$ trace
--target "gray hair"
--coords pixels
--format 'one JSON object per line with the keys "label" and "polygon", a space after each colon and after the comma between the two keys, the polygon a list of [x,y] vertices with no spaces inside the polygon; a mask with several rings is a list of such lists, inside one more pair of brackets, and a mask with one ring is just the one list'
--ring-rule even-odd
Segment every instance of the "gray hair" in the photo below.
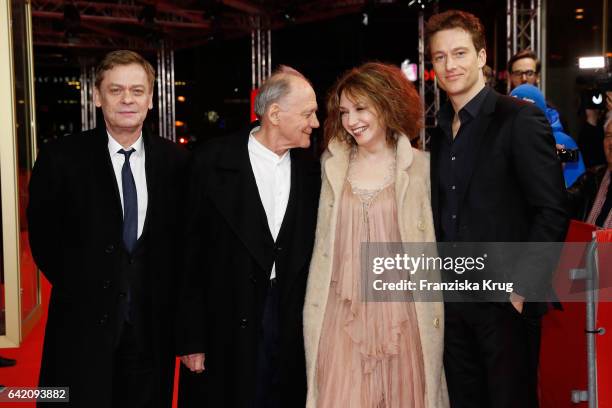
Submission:
{"label": "gray hair", "polygon": [[608,111],[605,117],[603,129],[605,133],[605,130],[612,121],[612,111]]}
{"label": "gray hair", "polygon": [[290,77],[297,77],[305,80],[310,83],[300,72],[288,66],[280,65],[268,79],[263,84],[259,89],[254,102],[254,111],[259,121],[263,118],[265,113],[272,103],[277,103],[289,94],[291,90]]}

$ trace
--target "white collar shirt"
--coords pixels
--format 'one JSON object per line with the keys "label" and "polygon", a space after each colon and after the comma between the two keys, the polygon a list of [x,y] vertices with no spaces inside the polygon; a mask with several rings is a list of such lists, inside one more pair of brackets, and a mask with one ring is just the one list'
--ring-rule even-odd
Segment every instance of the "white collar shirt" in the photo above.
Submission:
{"label": "white collar shirt", "polygon": [[126,149],[121,145],[107,132],[108,136],[108,148],[116,180],[120,196],[122,211],[124,211],[122,180],[122,170],[125,160],[125,155],[118,152],[123,149],[127,151],[132,149],[136,150],[129,157],[130,166],[135,182],[137,195],[138,217],[137,237],[140,238],[143,230],[146,216],[148,201],[148,194],[146,180],[144,143],[142,133],[133,145]]}
{"label": "white collar shirt", "polygon": [[[248,147],[249,156],[260,198],[266,214],[268,224],[272,237],[276,241],[284,218],[288,203],[290,191],[291,177],[291,162],[289,150],[280,157],[257,140],[253,135],[261,128],[257,127],[250,132]],[[272,267],[271,275],[271,279],[276,278],[275,262]]]}

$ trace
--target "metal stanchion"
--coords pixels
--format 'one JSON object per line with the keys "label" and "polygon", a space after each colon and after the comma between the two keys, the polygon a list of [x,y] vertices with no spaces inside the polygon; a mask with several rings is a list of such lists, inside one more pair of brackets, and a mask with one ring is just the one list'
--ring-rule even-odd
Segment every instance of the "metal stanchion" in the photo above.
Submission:
{"label": "metal stanchion", "polygon": [[585,332],[587,343],[587,365],[588,387],[587,391],[581,390],[572,390],[572,402],[576,403],[588,401],[588,408],[598,408],[597,371],[597,363],[596,336],[602,334],[606,331],[602,328],[596,328],[597,302],[598,302],[597,291],[599,288],[599,277],[596,260],[597,252],[597,243],[595,239],[588,245],[586,252],[586,265],[585,269],[574,269],[570,270],[570,279],[575,280],[585,280],[586,296],[586,323]]}

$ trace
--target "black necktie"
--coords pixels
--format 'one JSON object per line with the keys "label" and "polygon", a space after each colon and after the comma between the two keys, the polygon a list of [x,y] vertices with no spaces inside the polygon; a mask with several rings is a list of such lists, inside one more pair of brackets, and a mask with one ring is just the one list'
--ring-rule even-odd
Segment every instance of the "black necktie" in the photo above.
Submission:
{"label": "black necktie", "polygon": [[125,155],[125,160],[121,171],[122,179],[123,201],[124,216],[123,223],[123,239],[126,249],[131,253],[137,240],[138,215],[137,194],[135,182],[131,169],[129,160],[130,156],[136,150],[132,149],[128,151],[122,149],[117,152]]}
{"label": "black necktie", "polygon": [[[602,227],[606,220],[612,207],[612,180],[608,186],[608,189],[605,201],[597,218],[595,224],[598,226]],[[612,173],[610,176],[612,177]]]}

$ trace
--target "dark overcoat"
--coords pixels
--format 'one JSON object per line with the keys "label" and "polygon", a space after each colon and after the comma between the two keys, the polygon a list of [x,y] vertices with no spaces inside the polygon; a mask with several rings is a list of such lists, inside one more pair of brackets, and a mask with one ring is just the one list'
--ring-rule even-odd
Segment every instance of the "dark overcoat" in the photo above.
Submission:
{"label": "dark overcoat", "polygon": [[[97,129],[65,137],[42,148],[32,173],[28,211],[30,242],[35,261],[52,285],[40,376],[40,386],[70,386],[70,406],[94,408],[111,407],[112,371],[113,354],[124,318],[127,279],[120,266],[128,255],[122,243],[122,209],[118,187],[110,159],[106,129],[102,126]],[[171,406],[174,355],[175,309],[177,294],[177,254],[181,209],[184,204],[184,180],[188,169],[188,152],[167,140],[144,134],[148,208],[141,239],[146,239],[145,272],[150,281],[152,306],[152,340],[155,369],[155,399],[157,408]]]}
{"label": "dark overcoat", "polygon": [[[568,224],[567,206],[561,165],[555,152],[555,142],[546,117],[535,105],[489,90],[479,115],[475,118],[473,147],[474,160],[470,161],[466,170],[468,177],[466,184],[458,187],[457,242],[558,242],[564,240]],[[553,267],[543,269],[542,265],[553,265],[555,252],[551,250],[546,255],[550,260],[542,256],[541,246],[536,245],[528,252],[512,255],[509,248],[504,247],[508,252],[502,256],[512,273],[507,277],[514,285],[515,291],[530,300],[541,300],[550,289],[550,283]],[[439,127],[431,139],[431,174],[433,219],[437,238],[441,236],[439,159],[443,134]],[[530,313],[538,315],[547,310],[544,303],[529,305]]]}
{"label": "dark overcoat", "polygon": [[271,235],[250,162],[247,145],[249,134],[248,130],[235,135],[211,141],[194,155],[193,174],[189,196],[188,233],[185,242],[187,283],[182,299],[178,351],[182,355],[205,351],[205,372],[195,375],[182,367],[179,395],[179,407],[249,407],[255,398],[257,361],[262,315],[271,269],[274,261],[280,297],[280,330],[279,351],[282,407],[297,407],[305,405],[306,385],[302,314],[309,263],[312,252],[321,179],[318,161],[312,160],[309,150],[291,149],[291,184],[288,205],[276,242]]}

